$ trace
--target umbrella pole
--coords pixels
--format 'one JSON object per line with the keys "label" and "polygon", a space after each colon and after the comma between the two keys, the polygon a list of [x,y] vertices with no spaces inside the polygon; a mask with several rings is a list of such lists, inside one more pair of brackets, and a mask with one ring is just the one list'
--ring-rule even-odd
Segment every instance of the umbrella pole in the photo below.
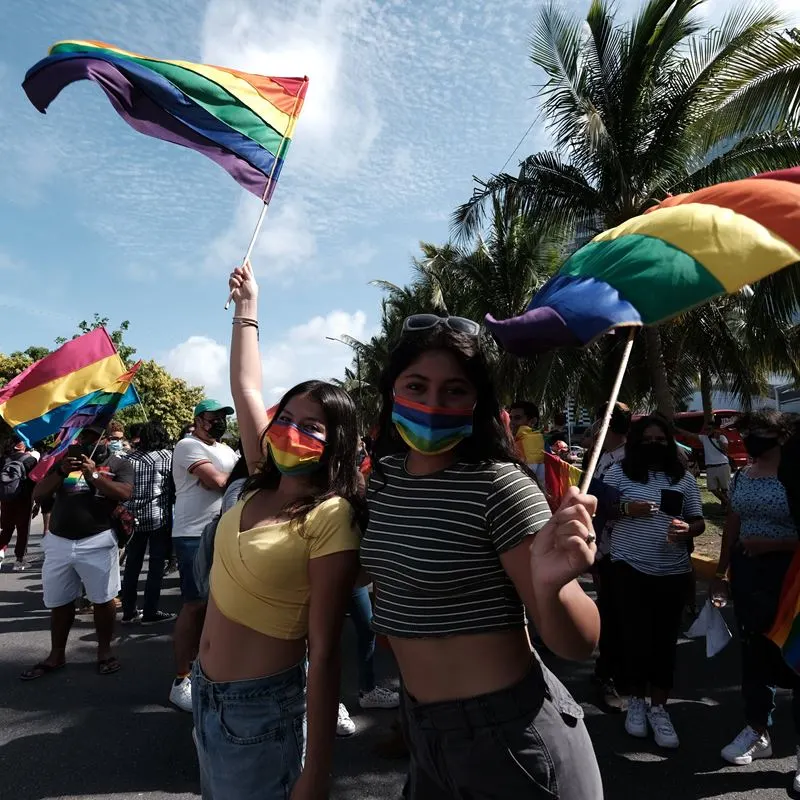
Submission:
{"label": "umbrella pole", "polygon": [[630,327],[627,341],[622,356],[614,384],[609,399],[602,422],[595,441],[589,463],[580,484],[580,491],[582,495],[586,493],[598,463],[613,411],[618,398],[624,376],[631,353],[637,329],[636,327]]}

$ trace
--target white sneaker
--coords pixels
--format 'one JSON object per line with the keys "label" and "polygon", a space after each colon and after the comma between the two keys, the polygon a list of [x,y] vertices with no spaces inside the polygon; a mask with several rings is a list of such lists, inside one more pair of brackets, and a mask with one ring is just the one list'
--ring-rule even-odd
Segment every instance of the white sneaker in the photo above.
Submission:
{"label": "white sneaker", "polygon": [[673,725],[669,714],[663,705],[652,706],[647,713],[647,719],[649,724],[653,731],[656,744],[660,747],[665,748],[674,749],[679,747],[679,739]]}
{"label": "white sneaker", "polygon": [[337,736],[346,737],[353,735],[356,731],[356,727],[347,710],[344,704],[340,703],[339,705],[336,732]]}
{"label": "white sneaker", "polygon": [[169,701],[179,709],[186,712],[192,713],[191,680],[187,677],[176,683],[174,680],[169,696]]}
{"label": "white sneaker", "polygon": [[796,749],[796,767],[795,776],[793,780],[793,789],[795,793],[800,793],[800,745]]}
{"label": "white sneaker", "polygon": [[625,729],[628,734],[637,738],[647,738],[648,733],[647,722],[647,708],[644,698],[630,697],[625,723]]}
{"label": "white sneaker", "polygon": [[27,566],[26,562],[23,560],[16,560],[12,567],[12,572],[22,572],[26,570]]}
{"label": "white sneaker", "polygon": [[732,764],[741,766],[750,764],[755,759],[772,757],[772,748],[770,738],[767,733],[761,734],[748,725],[738,734],[736,738],[721,751],[721,757]]}
{"label": "white sneaker", "polygon": [[393,709],[398,707],[400,700],[398,692],[379,686],[375,686],[371,691],[360,693],[359,700],[359,704],[362,709]]}

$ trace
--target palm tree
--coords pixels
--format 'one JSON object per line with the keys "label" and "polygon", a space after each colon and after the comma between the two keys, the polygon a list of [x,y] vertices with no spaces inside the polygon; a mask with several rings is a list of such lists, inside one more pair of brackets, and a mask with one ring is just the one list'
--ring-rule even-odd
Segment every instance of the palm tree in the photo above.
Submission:
{"label": "palm tree", "polygon": [[[671,192],[675,194],[800,163],[800,33],[782,30],[784,19],[762,6],[735,6],[718,26],[704,32],[695,12],[706,0],[649,0],[630,23],[617,25],[611,4],[594,0],[584,24],[552,5],[541,12],[531,40],[530,58],[548,78],[539,91],[543,112],[554,141],[554,150],[533,155],[522,161],[518,175],[501,174],[479,182],[471,199],[455,211],[453,222],[460,241],[474,237],[483,227],[489,202],[511,205],[547,226],[563,226],[572,232],[576,243],[639,214]],[[761,283],[752,307],[769,315],[760,321],[787,328],[800,298],[800,268],[795,266]],[[646,361],[656,405],[671,416],[673,401],[664,339],[670,337],[663,326],[645,329]],[[769,297],[784,298],[771,306]]]}

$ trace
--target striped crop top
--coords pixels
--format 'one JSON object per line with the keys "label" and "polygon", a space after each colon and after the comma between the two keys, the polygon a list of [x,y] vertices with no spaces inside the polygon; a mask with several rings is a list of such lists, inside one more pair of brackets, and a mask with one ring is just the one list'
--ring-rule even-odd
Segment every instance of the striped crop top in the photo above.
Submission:
{"label": "striped crop top", "polygon": [[361,562],[375,582],[374,630],[395,637],[434,637],[481,633],[520,627],[525,625],[524,607],[498,556],[522,542],[524,537],[540,530],[551,516],[548,504],[534,481],[513,463],[459,463],[432,475],[414,476],[406,472],[404,455],[392,455],[381,460],[381,470],[372,473],[368,491],[370,521],[361,546]]}

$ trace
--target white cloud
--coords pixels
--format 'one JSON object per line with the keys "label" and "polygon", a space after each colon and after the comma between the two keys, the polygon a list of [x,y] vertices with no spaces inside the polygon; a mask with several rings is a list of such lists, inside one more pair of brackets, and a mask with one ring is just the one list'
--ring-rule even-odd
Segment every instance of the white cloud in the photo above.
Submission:
{"label": "white cloud", "polygon": [[[289,199],[286,203],[278,203],[269,209],[251,258],[256,274],[274,276],[284,273],[309,263],[317,253],[317,242],[306,205],[302,200]],[[261,209],[260,201],[248,194],[243,194],[238,204],[232,225],[220,233],[209,245],[205,258],[205,267],[210,273],[219,274],[219,269],[230,269],[240,264],[249,244]]]}
{"label": "white cloud", "polygon": [[205,386],[206,394],[221,399],[229,397],[227,370],[228,366],[228,352],[225,346],[206,336],[193,335],[173,348],[161,359],[169,372],[177,377],[183,378],[191,384]]}
{"label": "white cloud", "polygon": [[[326,339],[351,336],[361,341],[370,337],[374,331],[368,327],[365,313],[360,310],[350,313],[337,309],[324,316],[316,316],[304,323],[289,329],[284,336],[269,341],[262,326],[261,343],[264,398],[269,403],[274,402],[289,388],[305,380],[316,378],[324,380],[342,377],[345,369],[353,363],[353,351],[343,343]],[[195,385],[204,385],[207,394],[223,401],[230,401],[228,378],[228,348],[208,336],[193,335],[170,350],[160,359],[167,370]]]}
{"label": "white cloud", "polygon": [[262,349],[263,380],[265,399],[269,402],[276,400],[289,388],[302,381],[315,378],[325,380],[343,376],[345,368],[350,366],[353,360],[353,351],[344,344],[337,341],[331,341],[325,337],[340,338],[348,335],[362,341],[371,335],[364,312],[358,311],[353,313],[337,310],[324,316],[317,316],[305,323],[291,328],[283,338]]}

